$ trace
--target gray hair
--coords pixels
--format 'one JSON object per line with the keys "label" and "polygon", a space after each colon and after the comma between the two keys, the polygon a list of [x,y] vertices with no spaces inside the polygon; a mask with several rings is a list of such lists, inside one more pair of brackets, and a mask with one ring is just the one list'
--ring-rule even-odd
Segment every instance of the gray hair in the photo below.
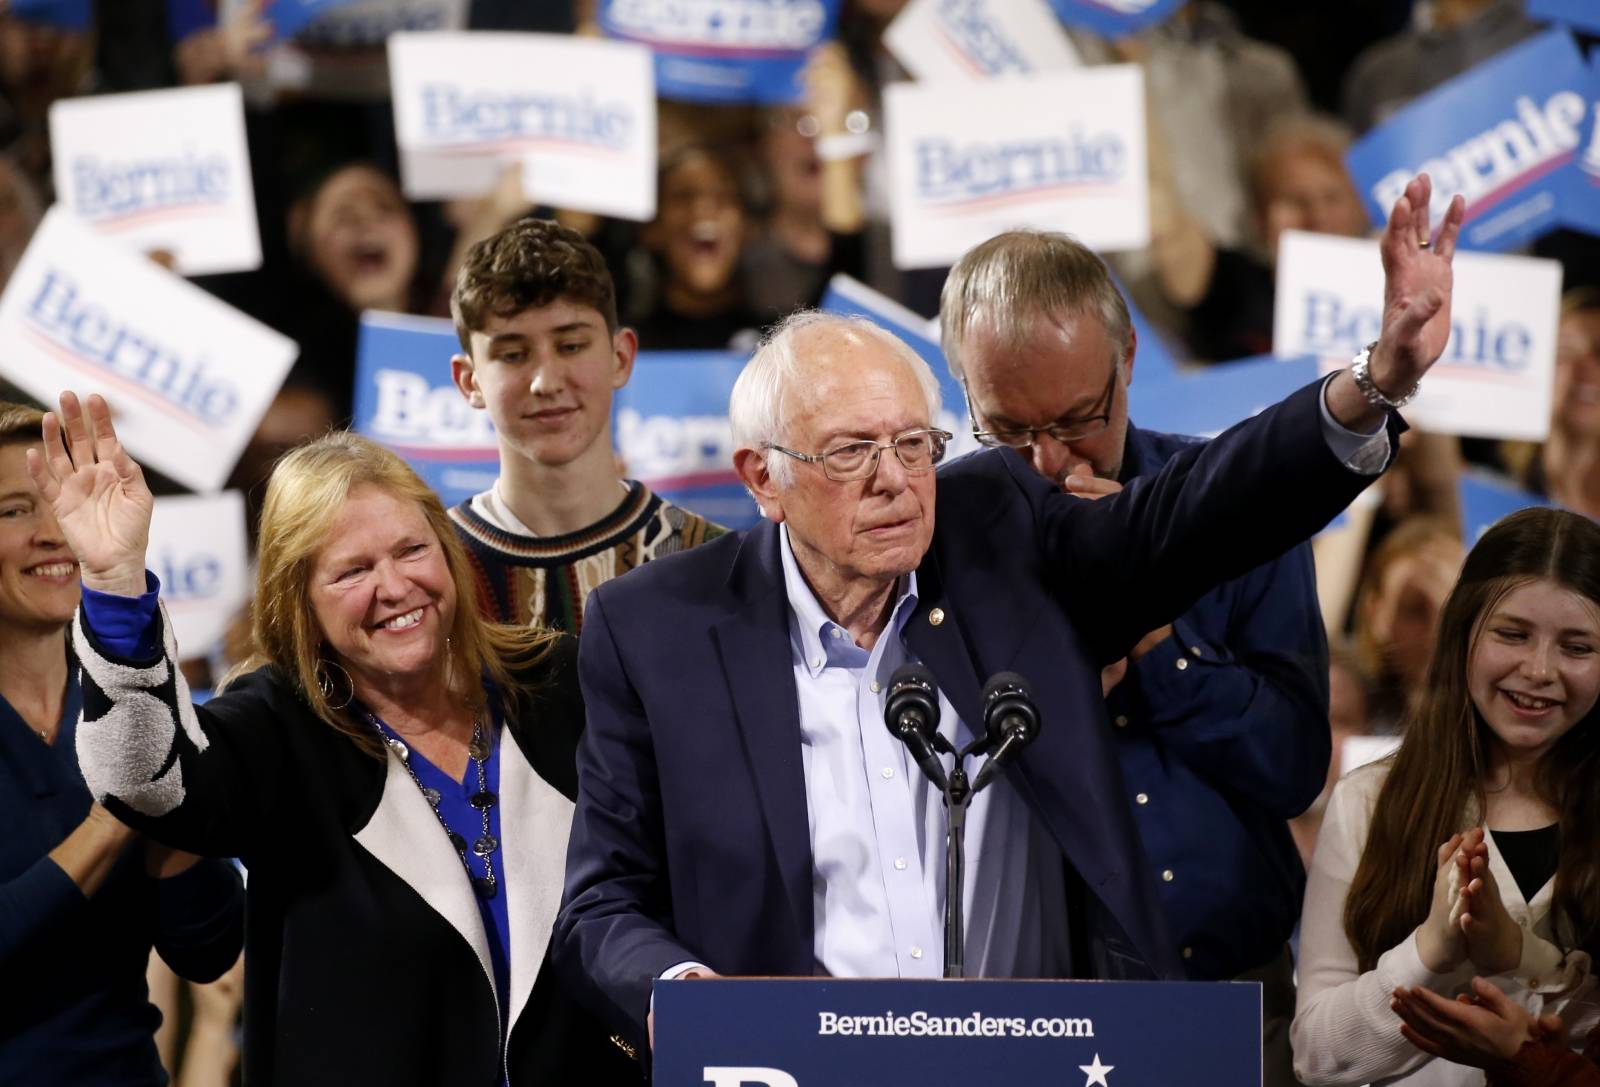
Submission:
{"label": "gray hair", "polygon": [[806,376],[806,363],[799,349],[801,337],[830,334],[856,344],[867,338],[875,339],[908,366],[927,400],[930,425],[937,419],[941,400],[938,380],[925,360],[902,340],[865,317],[839,315],[812,310],[797,310],[769,331],[738,377],[730,396],[729,415],[735,447],[764,451],[769,474],[780,487],[792,483],[793,459],[767,447],[783,443],[783,432],[788,423],[786,407],[790,391]]}
{"label": "gray hair", "polygon": [[1131,338],[1131,319],[1127,305],[1101,258],[1067,234],[1035,230],[1017,230],[999,234],[967,251],[949,272],[941,293],[941,345],[954,377],[965,383],[961,347],[970,329],[982,326],[994,333],[1006,349],[1019,348],[1035,318],[1094,313],[1100,320],[1112,349],[1113,365],[1123,361]]}

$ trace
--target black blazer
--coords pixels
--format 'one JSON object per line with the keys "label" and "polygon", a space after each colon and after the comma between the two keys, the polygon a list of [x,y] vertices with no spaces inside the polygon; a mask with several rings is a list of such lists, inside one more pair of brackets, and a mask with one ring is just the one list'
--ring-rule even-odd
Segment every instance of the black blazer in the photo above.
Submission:
{"label": "black blazer", "polygon": [[[275,668],[257,670],[202,707],[192,707],[166,632],[166,657],[148,663],[113,659],[85,630],[80,616],[73,634],[84,668],[84,713],[77,744],[87,782],[117,815],[163,844],[207,855],[240,857],[247,869],[244,1078],[252,1087],[363,1084],[490,1087],[500,1081],[499,1014],[482,920],[464,870],[428,804],[394,753],[377,760],[313,715]],[[574,751],[584,723],[571,639],[565,638],[523,677],[536,693],[502,737],[500,792],[511,943],[511,1026],[504,1066],[512,1085],[639,1083],[640,1073],[548,967],[545,959],[558,898],[575,788]]]}
{"label": "black blazer", "polygon": [[[1319,529],[1372,480],[1338,464],[1320,433],[1320,382],[1213,441],[1178,452],[1157,474],[1133,481],[1121,494],[1091,502],[1060,492],[1013,451],[980,452],[947,465],[939,474],[932,545],[917,569],[918,603],[904,630],[907,647],[932,670],[962,720],[981,723],[981,684],[997,671],[1015,670],[1032,680],[1042,731],[1011,772],[1018,791],[1057,844],[1068,867],[1074,977],[1182,979],[1185,975],[1138,837],[1106,716],[1098,672],[1148,632],[1184,612],[1201,593],[1272,558]],[[579,755],[580,790],[554,952],[557,967],[601,998],[598,1010],[630,1039],[642,1040],[653,978],[678,962],[697,960],[724,974],[809,975],[813,972],[813,872],[798,709],[777,527],[766,524],[648,564],[596,589],[588,599],[580,666],[590,722]]]}

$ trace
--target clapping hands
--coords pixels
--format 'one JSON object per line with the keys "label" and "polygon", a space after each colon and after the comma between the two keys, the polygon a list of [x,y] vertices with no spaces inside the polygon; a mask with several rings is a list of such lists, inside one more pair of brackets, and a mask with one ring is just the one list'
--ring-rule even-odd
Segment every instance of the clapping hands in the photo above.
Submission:
{"label": "clapping hands", "polygon": [[1417,931],[1417,949],[1424,965],[1433,973],[1446,973],[1469,961],[1479,972],[1492,975],[1512,971],[1520,961],[1522,953],[1522,931],[1506,910],[1488,863],[1488,849],[1483,828],[1474,828],[1453,836],[1440,847],[1432,903],[1428,916]]}

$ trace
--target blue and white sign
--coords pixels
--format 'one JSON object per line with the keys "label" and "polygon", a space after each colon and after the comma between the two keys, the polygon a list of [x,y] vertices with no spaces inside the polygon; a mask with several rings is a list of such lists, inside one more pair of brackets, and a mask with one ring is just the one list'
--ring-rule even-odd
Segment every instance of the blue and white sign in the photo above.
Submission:
{"label": "blue and white sign", "polygon": [[492,189],[508,164],[521,162],[529,197],[551,205],[640,220],[655,216],[656,108],[648,51],[638,46],[565,35],[471,32],[395,35],[389,43],[395,117],[406,195],[418,200],[480,195]]}
{"label": "blue and white sign", "polygon": [[[349,6],[355,0],[271,0],[260,13],[272,27],[276,38],[280,40],[293,37],[308,25],[339,8]],[[168,0],[168,34],[174,41],[181,40],[190,34],[217,25],[218,0]]]}
{"label": "blue and white sign", "polygon": [[1579,155],[1572,169],[1566,172],[1568,190],[1561,204],[1561,223],[1566,227],[1600,236],[1600,51],[1591,58],[1589,104],[1580,142]]}
{"label": "blue and white sign", "polygon": [[1481,470],[1474,470],[1462,474],[1457,487],[1461,508],[1463,540],[1468,548],[1474,545],[1484,532],[1501,518],[1522,509],[1553,505],[1548,499],[1525,489],[1503,478]]}
{"label": "blue and white sign", "polygon": [[362,317],[358,341],[353,428],[401,455],[450,507],[491,487],[499,474],[499,451],[493,426],[486,411],[472,408],[452,382],[450,360],[461,349],[451,320],[368,311]]}
{"label": "blue and white sign", "polygon": [[194,275],[255,270],[261,263],[261,250],[245,129],[243,99],[239,84],[68,98],[53,103],[49,113],[55,186],[58,200],[99,233],[136,252],[164,251],[172,255],[179,274]]}
{"label": "blue and white sign", "polygon": [[1068,26],[1088,31],[1113,40],[1128,36],[1163,22],[1184,5],[1187,0],[1049,0],[1059,20]]}
{"label": "blue and white sign", "polygon": [[81,32],[89,30],[93,21],[93,0],[11,0],[9,14],[27,22],[52,26],[68,31]]}
{"label": "blue and white sign", "polygon": [[[1440,433],[1535,441],[1546,438],[1550,422],[1562,269],[1554,260],[1459,251],[1455,256],[1451,332],[1443,354],[1425,378],[1420,395],[1404,412],[1413,425]],[[1289,231],[1280,240],[1275,307],[1273,353],[1283,356],[1307,354],[1334,358],[1341,366],[1378,337],[1381,326],[1383,279],[1377,241]]]}
{"label": "blue and white sign", "polygon": [[1261,1082],[1261,987],[1254,983],[838,980],[834,979],[657,981],[654,988],[654,1082],[665,1087],[822,1087],[864,1084],[915,1084],[921,1087],[969,1087],[972,1083],[1075,1087],[1241,1087]]}
{"label": "blue and white sign", "polygon": [[1311,356],[1283,359],[1271,355],[1216,364],[1189,372],[1147,378],[1138,368],[1129,389],[1129,418],[1140,428],[1209,438],[1249,418],[1316,379],[1319,372],[1319,360]]}
{"label": "blue and white sign", "polygon": [[119,437],[136,458],[187,487],[209,493],[221,488],[299,352],[295,343],[143,257],[97,235],[58,204],[47,213],[0,299],[0,374],[41,401],[52,404],[63,389],[103,393],[116,412]]}
{"label": "blue and white sign", "polygon": [[1143,77],[1137,65],[1090,67],[1067,73],[1021,76],[982,83],[891,84],[884,94],[889,173],[893,260],[899,268],[936,267],[953,263],[966,249],[1004,230],[1024,226],[1066,231],[1100,251],[1142,248],[1150,241]]}
{"label": "blue and white sign", "polygon": [[1591,0],[1527,0],[1526,12],[1532,18],[1561,24],[1592,35],[1600,35],[1600,7]]}
{"label": "blue and white sign", "polygon": [[663,98],[721,104],[782,104],[800,101],[805,91],[801,76],[810,49],[833,37],[841,0],[600,0],[598,23],[608,37],[649,47],[654,55],[656,92]]}
{"label": "blue and white sign", "polygon": [[[457,31],[466,29],[469,0],[348,0],[328,6],[290,38],[281,38],[267,54],[267,81],[272,88],[324,100],[389,103],[391,97],[386,42],[397,33]],[[246,0],[222,0],[225,10]]]}
{"label": "blue and white sign", "polygon": [[747,357],[743,352],[640,352],[628,384],[617,392],[614,403],[614,439],[627,476],[641,481],[668,500],[732,529],[749,527],[759,519],[758,509],[739,481],[733,467],[734,444],[728,414],[729,396]]}
{"label": "blue and white sign", "polygon": [[1560,225],[1571,166],[1578,154],[1581,130],[1593,99],[1593,77],[1568,32],[1553,29],[1481,63],[1403,108],[1352,147],[1346,161],[1374,224],[1381,226],[1412,176],[1427,171],[1433,183],[1432,221],[1441,222],[1452,196],[1460,193],[1466,201],[1466,218],[1459,241],[1463,248],[1500,251],[1521,246]]}
{"label": "blue and white sign", "polygon": [[406,32],[432,32],[465,29],[468,0],[273,0],[265,12],[272,17],[280,35],[294,34],[298,45],[315,50],[344,50],[379,48],[394,34]]}
{"label": "blue and white sign", "polygon": [[213,496],[160,496],[155,500],[147,550],[147,563],[161,581],[161,598],[172,622],[181,660],[209,656],[220,647],[232,619],[251,597],[247,544],[245,503],[241,491],[226,491]]}
{"label": "blue and white sign", "polygon": [[1075,47],[1044,0],[910,0],[884,32],[883,41],[895,58],[917,81],[952,80],[980,81],[996,77],[1075,68],[1081,63]]}

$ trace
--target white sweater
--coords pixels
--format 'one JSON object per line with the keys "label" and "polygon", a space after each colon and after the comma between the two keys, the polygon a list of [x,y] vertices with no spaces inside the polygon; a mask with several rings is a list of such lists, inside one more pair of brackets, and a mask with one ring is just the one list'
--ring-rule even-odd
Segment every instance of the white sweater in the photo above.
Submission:
{"label": "white sweater", "polygon": [[[1450,997],[1465,990],[1474,972],[1470,963],[1448,974],[1432,974],[1419,959],[1414,934],[1380,956],[1373,970],[1358,973],[1356,953],[1346,937],[1343,918],[1346,897],[1366,843],[1375,803],[1390,766],[1387,760],[1351,771],[1334,788],[1311,863],[1302,917],[1296,1015],[1291,1030],[1296,1075],[1309,1087],[1404,1084],[1408,1087],[1481,1087],[1485,1078],[1480,1070],[1429,1057],[1404,1039],[1390,1003],[1394,988],[1420,986]],[[1577,1046],[1600,1015],[1588,954],[1579,951],[1563,957],[1551,940],[1552,878],[1527,903],[1490,834],[1486,835],[1491,869],[1508,912],[1524,931],[1522,963],[1512,972],[1488,979],[1535,1014],[1558,1013],[1570,1023]]]}

